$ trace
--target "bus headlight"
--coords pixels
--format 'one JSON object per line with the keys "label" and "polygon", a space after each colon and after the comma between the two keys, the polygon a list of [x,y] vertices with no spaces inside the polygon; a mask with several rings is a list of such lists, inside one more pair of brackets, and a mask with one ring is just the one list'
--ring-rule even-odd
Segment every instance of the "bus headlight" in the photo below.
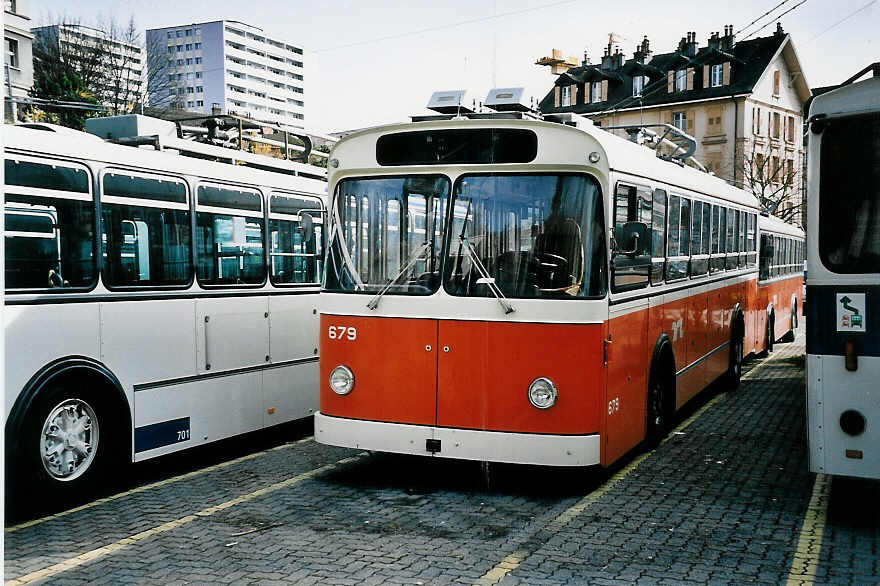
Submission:
{"label": "bus headlight", "polygon": [[343,395],[350,393],[353,388],[355,381],[354,375],[350,369],[343,365],[339,365],[332,370],[329,379],[330,387],[336,394]]}
{"label": "bus headlight", "polygon": [[534,380],[530,385],[528,391],[528,398],[530,403],[535,407],[539,409],[547,409],[551,407],[555,404],[557,397],[557,390],[553,382],[549,379],[545,377],[541,377]]}

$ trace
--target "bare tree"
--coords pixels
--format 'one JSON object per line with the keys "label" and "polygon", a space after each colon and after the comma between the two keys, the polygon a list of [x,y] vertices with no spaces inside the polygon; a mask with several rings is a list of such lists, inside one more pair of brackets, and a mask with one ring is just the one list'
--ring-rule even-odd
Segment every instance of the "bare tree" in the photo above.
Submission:
{"label": "bare tree", "polygon": [[800,183],[801,165],[796,159],[783,157],[779,151],[768,146],[753,143],[744,151],[743,168],[743,187],[751,191],[759,200],[762,210],[787,222],[795,223],[801,220],[802,201],[798,189]]}
{"label": "bare tree", "polygon": [[87,90],[106,106],[109,114],[117,115],[143,111],[144,104],[162,108],[171,107],[175,98],[171,91],[164,45],[157,51],[151,51],[132,16],[124,25],[113,18],[99,20],[95,26],[85,25],[80,19],[67,17],[50,17],[46,19],[54,25],[39,27],[34,46],[35,57],[43,55],[46,59],[75,72]]}

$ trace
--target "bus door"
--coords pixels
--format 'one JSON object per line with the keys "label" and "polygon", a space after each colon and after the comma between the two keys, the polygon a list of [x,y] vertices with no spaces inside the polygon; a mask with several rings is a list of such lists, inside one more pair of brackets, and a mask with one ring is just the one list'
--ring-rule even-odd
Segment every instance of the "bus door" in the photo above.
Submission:
{"label": "bus door", "polygon": [[[605,359],[607,380],[604,406],[605,431],[602,449],[602,463],[614,461],[638,443],[644,437],[646,421],[646,399],[648,362],[650,358],[647,337],[650,300],[647,293],[652,272],[652,251],[656,249],[659,257],[663,257],[665,212],[665,194],[658,189],[655,219],[654,195],[648,187],[618,184],[615,194],[614,229],[611,257],[611,300],[609,306]],[[652,224],[657,224],[658,230],[652,230]],[[658,267],[662,279],[662,263]]]}

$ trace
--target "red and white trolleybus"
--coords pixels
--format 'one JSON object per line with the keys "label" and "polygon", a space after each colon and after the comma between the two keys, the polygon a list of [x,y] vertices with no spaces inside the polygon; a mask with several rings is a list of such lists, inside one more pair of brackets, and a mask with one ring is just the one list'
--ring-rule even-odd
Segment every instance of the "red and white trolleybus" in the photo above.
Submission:
{"label": "red and white trolleybus", "polygon": [[487,461],[569,466],[609,465],[642,441],[662,438],[675,411],[717,378],[738,384],[743,355],[764,348],[764,336],[756,334],[758,306],[758,203],[755,197],[711,175],[658,158],[655,153],[570,115],[553,122],[518,113],[446,117],[363,130],[340,140],[331,154],[328,254],[320,305],[320,412],[315,415],[315,437],[322,443],[372,450]]}

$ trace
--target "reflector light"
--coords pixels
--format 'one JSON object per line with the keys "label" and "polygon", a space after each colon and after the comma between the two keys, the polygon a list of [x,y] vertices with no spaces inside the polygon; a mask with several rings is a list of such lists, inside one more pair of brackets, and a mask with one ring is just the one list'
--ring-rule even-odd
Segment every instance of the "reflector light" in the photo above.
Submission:
{"label": "reflector light", "polygon": [[846,450],[845,452],[846,458],[853,459],[859,459],[859,460],[863,459],[863,452],[860,450]]}

